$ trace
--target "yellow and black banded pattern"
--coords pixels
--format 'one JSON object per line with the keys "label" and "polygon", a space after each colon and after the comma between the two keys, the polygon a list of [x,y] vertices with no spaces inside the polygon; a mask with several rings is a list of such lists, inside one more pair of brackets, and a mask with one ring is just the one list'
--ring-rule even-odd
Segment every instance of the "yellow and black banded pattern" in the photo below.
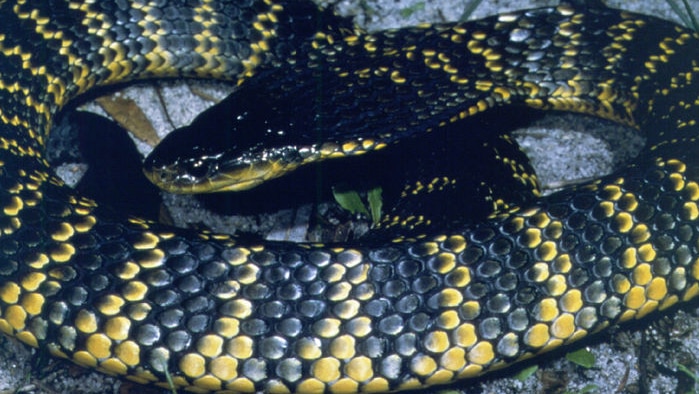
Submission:
{"label": "yellow and black banded pattern", "polygon": [[[196,391],[341,392],[403,390],[476,376],[571,342],[617,322],[630,320],[699,295],[699,163],[695,157],[699,44],[697,35],[660,20],[602,8],[577,10],[568,6],[504,15],[477,22],[425,27],[367,35],[330,26],[317,33],[293,28],[305,12],[318,12],[298,1],[192,1],[189,8],[134,1],[29,2],[0,1],[0,294],[0,331],[88,367],[165,387],[165,371],[170,371],[175,385]],[[346,85],[347,95],[334,98],[337,109],[320,107],[331,121],[339,116],[352,124],[380,124],[396,106],[364,94],[343,102],[364,84],[414,98],[413,115],[399,126],[428,130],[505,103],[522,103],[536,108],[580,111],[638,126],[648,134],[649,145],[637,161],[611,176],[546,197],[527,207],[511,210],[483,223],[413,241],[370,245],[302,245],[283,243],[240,244],[231,236],[189,233],[136,219],[120,220],[65,187],[53,174],[43,158],[43,145],[52,115],[74,96],[96,86],[139,78],[181,75],[237,79],[272,64],[301,75],[320,58],[340,81],[351,74],[357,85]],[[411,132],[387,127],[365,150]],[[425,67],[445,77],[428,84],[422,77]],[[371,59],[386,59],[384,66],[360,67]],[[325,146],[318,152],[340,152]],[[417,68],[392,68],[407,63]]]}

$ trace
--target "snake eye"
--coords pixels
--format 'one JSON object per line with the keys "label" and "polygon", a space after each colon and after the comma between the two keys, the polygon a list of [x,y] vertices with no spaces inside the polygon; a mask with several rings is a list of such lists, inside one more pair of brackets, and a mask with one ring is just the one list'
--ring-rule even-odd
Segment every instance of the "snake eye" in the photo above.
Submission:
{"label": "snake eye", "polygon": [[202,182],[212,177],[218,172],[219,168],[220,155],[213,156],[201,155],[201,156],[188,159],[180,164],[179,175],[182,180],[187,179],[189,182],[196,183]]}
{"label": "snake eye", "polygon": [[201,178],[206,176],[209,171],[209,166],[206,165],[203,160],[197,160],[190,165],[187,172],[194,178]]}

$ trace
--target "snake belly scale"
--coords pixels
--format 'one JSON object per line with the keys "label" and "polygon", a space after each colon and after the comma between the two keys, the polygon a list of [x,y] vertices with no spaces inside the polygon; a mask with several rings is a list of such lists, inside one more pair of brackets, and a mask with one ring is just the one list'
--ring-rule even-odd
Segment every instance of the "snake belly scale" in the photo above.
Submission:
{"label": "snake belly scale", "polygon": [[[636,126],[648,135],[648,145],[638,159],[612,175],[571,188],[458,230],[384,244],[329,245],[274,243],[244,244],[229,236],[179,230],[134,218],[125,219],[76,194],[57,179],[44,159],[43,146],[53,114],[74,97],[94,87],[137,79],[179,76],[243,80],[265,67],[290,67],[305,55],[342,57],[342,47],[361,43],[369,53],[380,37],[400,37],[401,31],[369,35],[349,28],[339,29],[303,22],[334,19],[302,1],[249,0],[211,2],[73,1],[32,2],[7,0],[0,2],[0,259],[0,332],[90,368],[165,387],[166,370],[176,386],[198,392],[341,392],[405,390],[477,376],[574,341],[616,323],[631,320],[695,297],[699,292],[699,163],[696,158],[699,43],[695,34],[664,21],[601,7],[559,7],[502,15],[477,22],[419,27],[425,32],[441,35],[454,45],[444,50],[471,58],[477,72],[456,68],[438,48],[394,48],[383,55],[412,54],[395,60],[396,69],[342,70],[369,84],[383,74],[418,97],[430,97],[456,111],[426,119],[436,127],[502,104],[519,103],[537,108],[585,112]],[[400,73],[401,63],[419,55],[425,68],[439,69],[465,96],[432,91],[430,84],[409,84],[413,75]]]}

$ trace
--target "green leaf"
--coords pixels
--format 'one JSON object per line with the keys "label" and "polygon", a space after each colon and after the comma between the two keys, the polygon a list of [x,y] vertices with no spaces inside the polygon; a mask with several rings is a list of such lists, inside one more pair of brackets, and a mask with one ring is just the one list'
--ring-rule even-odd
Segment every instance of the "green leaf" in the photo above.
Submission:
{"label": "green leaf", "polygon": [[353,214],[361,213],[362,214],[369,215],[369,212],[356,191],[352,190],[343,191],[339,188],[333,187],[332,190],[335,201],[344,209],[348,211]]}
{"label": "green leaf", "polygon": [[400,12],[401,17],[406,18],[410,17],[411,15],[417,11],[423,10],[425,7],[425,2],[419,2],[414,5],[413,6],[402,9]]}
{"label": "green leaf", "polygon": [[377,224],[380,220],[382,215],[382,203],[383,205],[382,196],[382,187],[376,187],[368,191],[367,196],[373,224]]}
{"label": "green leaf", "polygon": [[566,354],[566,359],[572,362],[577,365],[588,369],[593,367],[596,361],[596,359],[593,353],[586,349],[580,349]]}
{"label": "green leaf", "polygon": [[696,15],[687,0],[683,0],[683,3],[685,7],[686,12],[688,16],[691,21],[690,27],[695,31],[699,31],[699,21],[697,21]]}
{"label": "green leaf", "polygon": [[534,374],[535,374],[538,369],[538,365],[533,365],[531,366],[523,369],[516,374],[515,374],[514,378],[522,382],[523,382],[528,378]]}
{"label": "green leaf", "polygon": [[677,363],[676,366],[678,370],[686,374],[696,382],[699,382],[699,376],[692,371],[684,365]]}
{"label": "green leaf", "polygon": [[600,392],[599,386],[598,386],[594,384],[588,384],[581,389],[580,394],[596,393]]}
{"label": "green leaf", "polygon": [[684,25],[696,31],[699,31],[699,23],[693,10],[691,6],[687,0],[681,0],[684,7],[684,11],[676,1],[677,0],[666,0],[666,1],[675,13],[682,21]]}
{"label": "green leaf", "polygon": [[462,14],[459,19],[459,21],[466,21],[480,4],[482,3],[482,0],[473,0],[466,4],[466,5]]}
{"label": "green leaf", "polygon": [[172,394],[177,394],[177,389],[175,385],[169,370],[167,366],[167,362],[165,360],[162,355],[156,354],[153,360],[154,363],[158,365],[162,369],[163,369],[165,374],[168,385]]}

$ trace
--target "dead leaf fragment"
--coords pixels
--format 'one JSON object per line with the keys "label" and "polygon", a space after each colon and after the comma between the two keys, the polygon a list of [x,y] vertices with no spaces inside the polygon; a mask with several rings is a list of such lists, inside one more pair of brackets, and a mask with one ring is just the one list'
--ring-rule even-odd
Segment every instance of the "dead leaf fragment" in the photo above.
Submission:
{"label": "dead leaf fragment", "polygon": [[118,95],[102,96],[95,100],[104,111],[112,117],[115,121],[128,130],[138,138],[151,146],[157,145],[160,139],[150,121],[138,105],[130,99],[117,96]]}

